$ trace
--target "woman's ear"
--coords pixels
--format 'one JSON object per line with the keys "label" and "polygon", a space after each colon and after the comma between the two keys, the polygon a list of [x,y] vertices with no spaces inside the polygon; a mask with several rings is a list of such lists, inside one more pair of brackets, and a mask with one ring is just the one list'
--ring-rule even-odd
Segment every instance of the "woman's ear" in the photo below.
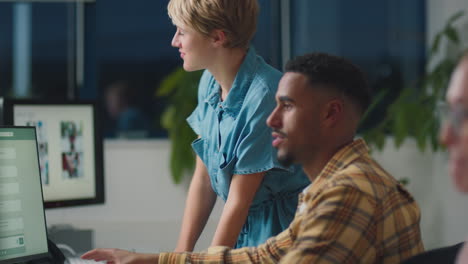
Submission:
{"label": "woman's ear", "polygon": [[211,35],[213,40],[213,43],[215,47],[224,47],[224,46],[226,42],[227,41],[225,32],[221,30],[217,29],[213,30],[213,31]]}

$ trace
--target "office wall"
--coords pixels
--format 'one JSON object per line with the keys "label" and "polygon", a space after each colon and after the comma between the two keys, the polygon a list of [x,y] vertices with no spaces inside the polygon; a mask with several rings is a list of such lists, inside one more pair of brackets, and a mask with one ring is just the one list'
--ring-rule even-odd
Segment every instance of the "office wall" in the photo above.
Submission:
{"label": "office wall", "polygon": [[465,14],[455,25],[461,29],[462,42],[466,48],[468,45],[468,2],[465,0],[453,0],[443,1],[433,0],[429,0],[427,4],[426,16],[427,32],[427,40],[428,46],[434,37],[437,32],[446,24],[447,19],[457,12],[461,10],[465,10]]}

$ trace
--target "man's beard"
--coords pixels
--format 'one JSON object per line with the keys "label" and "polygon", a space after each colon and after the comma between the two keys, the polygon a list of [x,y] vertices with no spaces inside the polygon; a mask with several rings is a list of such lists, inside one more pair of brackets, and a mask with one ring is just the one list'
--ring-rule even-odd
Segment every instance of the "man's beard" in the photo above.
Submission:
{"label": "man's beard", "polygon": [[282,166],[286,167],[290,167],[294,162],[294,158],[292,154],[291,153],[287,153],[284,155],[278,155],[277,157],[278,161]]}

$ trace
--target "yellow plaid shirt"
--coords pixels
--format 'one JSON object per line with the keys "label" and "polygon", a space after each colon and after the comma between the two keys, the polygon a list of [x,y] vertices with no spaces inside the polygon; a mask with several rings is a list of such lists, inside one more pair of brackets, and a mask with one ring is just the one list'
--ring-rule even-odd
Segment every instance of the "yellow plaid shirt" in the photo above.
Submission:
{"label": "yellow plaid shirt", "polygon": [[212,247],[202,253],[160,253],[159,263],[328,263],[398,263],[424,250],[420,234],[420,210],[412,196],[391,176],[369,156],[367,146],[363,140],[359,139],[343,148],[334,155],[314,181],[300,196],[298,208],[294,219],[289,228],[257,247],[234,249],[226,247]]}

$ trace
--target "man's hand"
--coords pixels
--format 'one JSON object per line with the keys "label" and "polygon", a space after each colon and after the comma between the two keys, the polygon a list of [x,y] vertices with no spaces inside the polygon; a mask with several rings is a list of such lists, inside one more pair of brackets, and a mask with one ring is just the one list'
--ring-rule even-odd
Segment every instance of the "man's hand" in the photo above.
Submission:
{"label": "man's hand", "polygon": [[136,253],[124,250],[118,249],[95,249],[85,253],[80,257],[83,259],[89,259],[97,261],[105,261],[109,264],[158,264],[159,254],[148,254]]}

